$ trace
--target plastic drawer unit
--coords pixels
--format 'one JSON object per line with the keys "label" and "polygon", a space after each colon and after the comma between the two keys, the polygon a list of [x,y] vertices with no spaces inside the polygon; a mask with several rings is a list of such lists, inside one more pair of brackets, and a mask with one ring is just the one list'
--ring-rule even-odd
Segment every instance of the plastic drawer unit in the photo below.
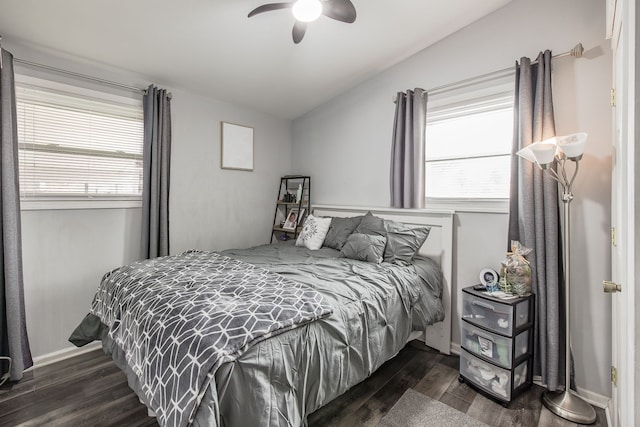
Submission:
{"label": "plastic drawer unit", "polygon": [[510,401],[532,385],[533,331],[535,300],[533,295],[523,297],[499,298],[488,293],[468,287],[462,290],[463,307],[461,329],[460,381],[465,382],[506,406]]}

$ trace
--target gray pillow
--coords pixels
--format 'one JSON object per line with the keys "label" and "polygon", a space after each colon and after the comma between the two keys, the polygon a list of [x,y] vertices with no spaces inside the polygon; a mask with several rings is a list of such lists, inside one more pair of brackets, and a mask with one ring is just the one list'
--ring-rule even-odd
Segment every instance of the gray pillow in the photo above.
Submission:
{"label": "gray pillow", "polygon": [[354,233],[383,236],[384,238],[386,235],[386,231],[383,219],[374,215],[369,211],[362,219],[360,223],[355,230]]}
{"label": "gray pillow", "polygon": [[353,233],[348,238],[341,250],[342,255],[347,258],[379,264],[383,261],[383,255],[386,242],[386,238],[382,236],[372,235],[357,233]]}
{"label": "gray pillow", "polygon": [[384,252],[384,261],[396,264],[403,265],[410,264],[413,258],[427,238],[430,232],[430,227],[413,227],[402,223],[386,220],[385,227],[387,231],[387,243]]}
{"label": "gray pillow", "polygon": [[332,218],[330,227],[324,241],[323,246],[329,247],[334,249],[341,250],[347,239],[353,232],[360,223],[363,217],[364,216],[358,216],[356,217],[343,218],[335,217]]}

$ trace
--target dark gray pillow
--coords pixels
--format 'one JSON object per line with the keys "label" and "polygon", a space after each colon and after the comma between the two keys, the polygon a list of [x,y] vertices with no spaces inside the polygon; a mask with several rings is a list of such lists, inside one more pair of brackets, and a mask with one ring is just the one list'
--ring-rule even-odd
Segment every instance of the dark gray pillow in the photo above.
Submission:
{"label": "dark gray pillow", "polygon": [[430,227],[416,227],[393,221],[385,221],[385,227],[387,231],[387,242],[384,253],[384,261],[401,265],[405,265],[410,264],[413,258],[427,238],[430,232]]}
{"label": "dark gray pillow", "polygon": [[341,250],[347,239],[353,232],[360,223],[363,217],[364,216],[358,216],[356,217],[343,218],[335,217],[332,218],[330,227],[324,241],[323,246],[329,247],[334,249]]}
{"label": "dark gray pillow", "polygon": [[355,230],[354,233],[366,234],[371,235],[376,235],[385,237],[387,232],[386,231],[383,219],[374,215],[369,211],[362,219],[360,223]]}
{"label": "dark gray pillow", "polygon": [[353,233],[348,237],[346,242],[340,252],[347,258],[379,264],[383,261],[383,255],[386,242],[386,238],[381,236],[357,233]]}

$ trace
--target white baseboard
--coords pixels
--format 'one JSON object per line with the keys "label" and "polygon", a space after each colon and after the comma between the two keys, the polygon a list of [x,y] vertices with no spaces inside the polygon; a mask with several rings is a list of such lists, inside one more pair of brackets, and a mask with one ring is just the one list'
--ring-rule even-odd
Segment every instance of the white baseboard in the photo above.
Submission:
{"label": "white baseboard", "polygon": [[461,348],[460,344],[454,343],[452,341],[451,346],[451,353],[457,356],[459,356],[461,352],[460,353],[460,348]]}
{"label": "white baseboard", "polygon": [[598,407],[606,410],[609,406],[610,401],[610,397],[605,396],[582,388],[577,387],[578,394],[582,397],[588,402],[594,406]]}
{"label": "white baseboard", "polygon": [[[605,396],[585,389],[577,386],[577,394],[590,404],[596,407],[603,409],[607,409],[609,405],[610,401],[610,397]],[[534,376],[533,379],[534,384],[545,387],[542,383],[541,377],[537,376]]]}
{"label": "white baseboard", "polygon": [[100,341],[95,341],[82,347],[77,347],[73,346],[39,356],[33,358],[34,364],[29,370],[51,364],[57,362],[82,354],[102,348]]}

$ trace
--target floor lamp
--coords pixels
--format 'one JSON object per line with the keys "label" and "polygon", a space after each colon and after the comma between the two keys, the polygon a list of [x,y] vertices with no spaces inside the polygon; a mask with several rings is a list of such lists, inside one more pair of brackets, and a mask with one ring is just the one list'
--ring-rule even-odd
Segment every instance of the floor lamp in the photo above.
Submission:
{"label": "floor lamp", "polygon": [[[534,143],[516,153],[525,159],[535,163],[559,183],[562,189],[561,199],[563,203],[564,230],[562,235],[563,249],[563,261],[565,292],[565,389],[561,391],[545,391],[542,396],[543,404],[553,413],[572,422],[584,424],[591,424],[595,422],[596,416],[594,408],[570,389],[570,289],[570,204],[573,199],[572,186],[578,171],[579,162],[582,157],[587,137],[587,133],[578,133],[570,135],[554,137],[546,140]],[[567,159],[575,164],[573,173],[570,178],[567,173]],[[555,164],[556,168],[551,167]]]}

